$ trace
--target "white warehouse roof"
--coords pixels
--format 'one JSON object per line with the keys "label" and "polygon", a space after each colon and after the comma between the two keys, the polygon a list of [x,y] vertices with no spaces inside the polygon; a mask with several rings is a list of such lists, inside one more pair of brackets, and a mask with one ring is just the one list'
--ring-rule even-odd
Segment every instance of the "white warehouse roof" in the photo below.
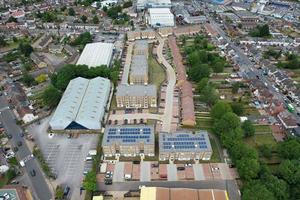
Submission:
{"label": "white warehouse roof", "polygon": [[166,27],[173,26],[175,25],[174,20],[174,16],[171,12],[169,8],[150,8],[148,9],[149,13],[149,24],[153,27]]}
{"label": "white warehouse roof", "polygon": [[76,129],[101,129],[101,122],[105,113],[105,109],[107,102],[109,98],[110,90],[111,85],[109,80],[105,78],[99,77],[90,80],[80,77],[78,77],[70,81],[66,90],[52,118],[49,123],[53,130]]}
{"label": "white warehouse roof", "polygon": [[110,65],[113,53],[114,45],[111,43],[103,43],[99,42],[97,43],[90,43],[86,45],[80,57],[77,62],[77,65],[86,65],[89,67],[95,67],[103,65],[107,65],[107,67]]}

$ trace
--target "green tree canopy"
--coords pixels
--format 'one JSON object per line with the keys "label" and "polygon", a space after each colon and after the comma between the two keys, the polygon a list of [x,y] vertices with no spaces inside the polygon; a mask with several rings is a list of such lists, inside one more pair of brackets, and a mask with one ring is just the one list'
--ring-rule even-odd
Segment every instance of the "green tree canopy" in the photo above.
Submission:
{"label": "green tree canopy", "polygon": [[223,115],[229,112],[232,112],[231,106],[227,103],[222,101],[219,101],[212,107],[211,112],[211,117],[215,120],[220,119],[224,116]]}
{"label": "green tree canopy", "polygon": [[52,85],[49,85],[48,88],[45,89],[42,94],[42,99],[44,104],[51,108],[54,108],[59,102],[61,98],[62,94],[61,92]]}
{"label": "green tree canopy", "polygon": [[282,158],[293,159],[299,159],[300,157],[300,144],[299,140],[294,138],[291,138],[279,144],[278,149],[279,154]]}
{"label": "green tree canopy", "polygon": [[254,126],[250,120],[247,120],[242,123],[242,128],[244,132],[245,137],[250,137],[254,135],[255,134],[255,130]]}
{"label": "green tree canopy", "polygon": [[242,199],[245,200],[276,200],[276,199],[272,192],[270,192],[266,186],[262,183],[259,181],[251,181],[244,187],[242,195]]}
{"label": "green tree canopy", "polygon": [[83,186],[85,190],[91,191],[95,191],[97,190],[97,186],[96,173],[93,171],[89,171],[86,175],[84,180],[83,182]]}

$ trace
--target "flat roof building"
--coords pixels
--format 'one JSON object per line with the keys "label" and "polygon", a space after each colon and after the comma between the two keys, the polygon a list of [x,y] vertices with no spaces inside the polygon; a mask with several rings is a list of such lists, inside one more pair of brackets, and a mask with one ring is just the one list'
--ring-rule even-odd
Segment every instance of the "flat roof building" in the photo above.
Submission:
{"label": "flat roof building", "polygon": [[56,110],[54,114],[49,123],[53,130],[76,129],[101,129],[106,106],[109,99],[110,93],[111,84],[109,79],[98,77],[89,80],[81,77],[79,77],[70,81]]}
{"label": "flat roof building", "polygon": [[174,16],[171,12],[169,8],[150,8],[149,10],[148,8],[149,16],[148,23],[153,27],[173,27],[175,24],[174,20]]}
{"label": "flat roof building", "polygon": [[137,125],[127,125],[125,126],[110,126],[106,127],[102,141],[102,145],[103,153],[105,157],[114,156],[124,156],[128,157],[141,156],[145,155],[148,156],[155,156],[155,145],[154,128],[153,126]]}
{"label": "flat roof building", "polygon": [[159,138],[159,160],[196,160],[194,161],[201,160],[210,160],[212,154],[212,150],[208,134],[206,131],[201,131],[194,134],[190,133],[183,133],[179,132],[175,133],[160,133]]}
{"label": "flat roof building", "polygon": [[180,188],[174,188],[152,187],[142,187],[141,190],[140,200],[180,200],[184,199],[191,200],[229,200],[228,195],[226,190],[210,189],[202,189]]}
{"label": "flat roof building", "polygon": [[132,57],[132,61],[130,71],[130,84],[134,84],[147,85],[148,83],[148,61],[146,56],[144,55],[133,55]]}
{"label": "flat roof building", "polygon": [[137,3],[137,11],[142,11],[149,8],[171,8],[172,4],[171,5],[171,0],[138,0]]}
{"label": "flat roof building", "polygon": [[134,108],[142,108],[157,107],[157,95],[156,86],[154,85],[119,85],[117,88],[116,96],[117,102],[117,107]]}
{"label": "flat roof building", "polygon": [[103,65],[107,65],[105,66],[109,67],[112,59],[114,47],[115,46],[111,43],[103,43],[99,42],[97,43],[90,43],[86,45],[79,59],[76,64],[79,65],[86,65],[90,68],[91,67],[97,67]]}

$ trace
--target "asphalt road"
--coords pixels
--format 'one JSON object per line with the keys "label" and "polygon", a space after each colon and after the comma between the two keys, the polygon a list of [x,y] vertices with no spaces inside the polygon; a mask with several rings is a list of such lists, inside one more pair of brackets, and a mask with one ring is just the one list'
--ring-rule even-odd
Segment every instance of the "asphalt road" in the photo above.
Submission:
{"label": "asphalt road", "polygon": [[182,188],[203,189],[216,189],[227,190],[229,197],[229,199],[235,200],[239,200],[240,196],[238,188],[235,182],[235,180],[207,180],[203,181],[162,181],[142,182],[134,181],[119,183],[114,183],[111,185],[106,185],[103,183],[98,183],[98,189],[102,191],[122,191],[137,190],[141,184],[142,185],[156,187],[177,188]]}
{"label": "asphalt road", "polygon": [[[17,157],[19,161],[23,159],[32,154],[28,147],[27,146],[24,138],[19,135],[22,131],[20,127],[16,124],[15,117],[12,111],[8,108],[8,104],[4,96],[0,96],[0,109],[3,109],[2,110],[0,114],[0,120],[3,124],[5,129],[8,134],[12,135],[12,139],[10,141],[12,145],[13,146],[18,147],[17,156]],[[25,164],[25,166],[23,169],[25,173],[27,173],[33,188],[31,188],[35,193],[38,199],[43,200],[48,200],[52,199],[52,194],[46,182],[45,178],[40,169],[38,165],[37,160],[33,159],[29,159]],[[34,169],[36,172],[36,176],[32,177],[29,172]],[[22,142],[22,146],[19,147],[17,144],[20,140]]]}

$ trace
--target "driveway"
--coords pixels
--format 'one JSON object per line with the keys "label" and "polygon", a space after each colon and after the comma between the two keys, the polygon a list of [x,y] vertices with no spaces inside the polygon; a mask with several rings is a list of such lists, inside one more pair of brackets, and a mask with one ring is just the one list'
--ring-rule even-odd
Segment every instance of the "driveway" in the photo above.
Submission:
{"label": "driveway", "polygon": [[140,181],[145,182],[151,181],[151,162],[141,162],[141,168]]}
{"label": "driveway", "polygon": [[167,165],[168,181],[177,181],[177,168],[175,164],[169,164]]}

